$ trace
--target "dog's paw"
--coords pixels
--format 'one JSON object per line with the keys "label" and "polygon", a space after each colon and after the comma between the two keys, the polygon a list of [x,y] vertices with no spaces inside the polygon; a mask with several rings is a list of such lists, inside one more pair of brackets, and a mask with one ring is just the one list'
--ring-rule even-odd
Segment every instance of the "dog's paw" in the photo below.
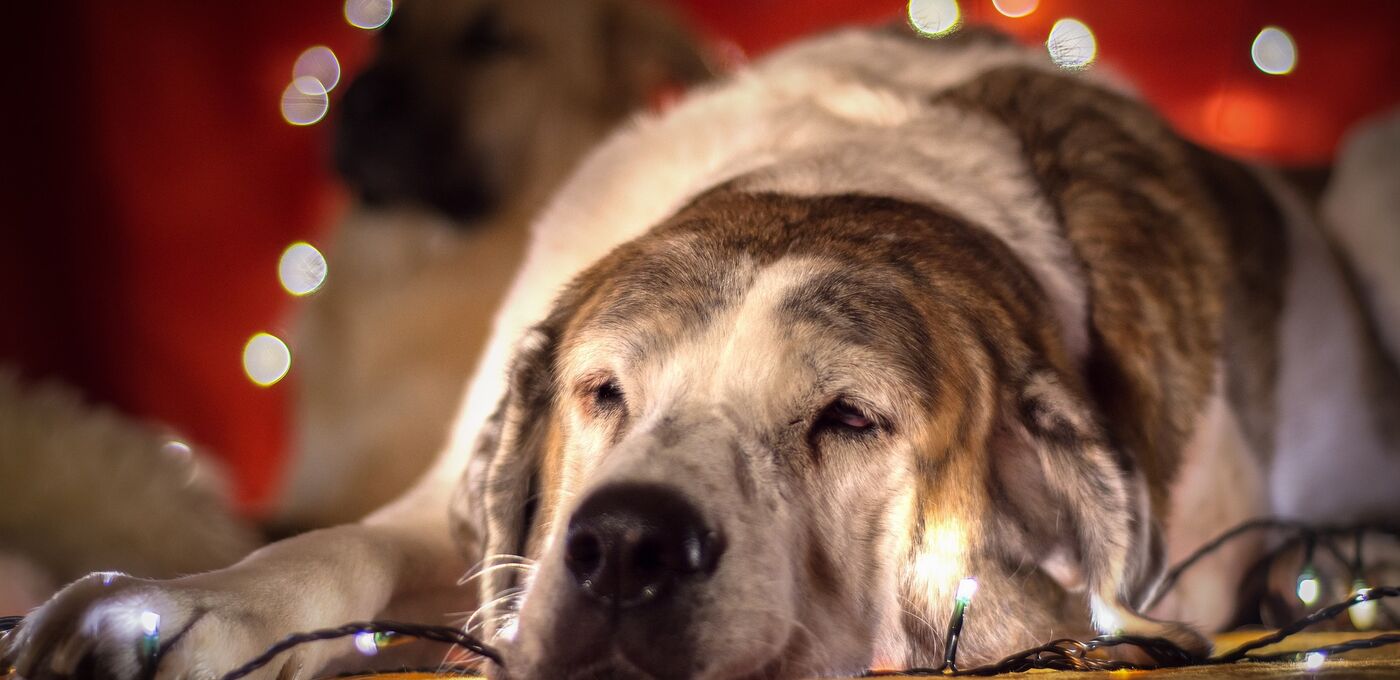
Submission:
{"label": "dog's paw", "polygon": [[[0,671],[10,668],[23,680],[135,680],[153,677],[157,680],[200,680],[216,678],[260,653],[277,638],[278,628],[267,612],[229,592],[197,587],[182,581],[150,581],[113,574],[92,574],[68,586],[31,614],[0,642]],[[264,669],[253,678],[293,677],[301,664],[295,651]]]}

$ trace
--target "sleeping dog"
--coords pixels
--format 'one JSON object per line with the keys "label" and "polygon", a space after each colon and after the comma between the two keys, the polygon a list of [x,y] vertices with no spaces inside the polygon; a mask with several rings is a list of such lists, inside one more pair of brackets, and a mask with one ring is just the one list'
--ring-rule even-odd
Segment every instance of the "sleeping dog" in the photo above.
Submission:
{"label": "sleeping dog", "polygon": [[[1156,612],[1140,611],[1167,561],[1233,522],[1271,511],[1329,521],[1395,513],[1400,460],[1393,435],[1395,377],[1340,263],[1300,202],[1272,176],[1185,143],[1143,105],[1086,75],[1054,71],[1042,55],[972,31],[934,42],[897,30],[857,29],[804,41],[615,134],[589,157],[544,212],[439,464],[412,492],[361,523],[307,534],[266,548],[232,568],[165,582],[88,577],[39,608],[6,644],[22,678],[138,677],[143,611],[160,615],[160,678],[207,677],[232,668],[288,632],[378,616],[428,620],[447,611],[472,611],[471,629],[504,649],[503,678],[783,678],[935,663],[942,653],[938,630],[964,576],[982,586],[960,648],[963,663],[980,662],[1048,638],[1105,632],[1165,637],[1198,652],[1208,646],[1201,633],[1224,623],[1245,553],[1203,564]],[[307,646],[289,653],[262,677],[311,674],[335,649]]]}

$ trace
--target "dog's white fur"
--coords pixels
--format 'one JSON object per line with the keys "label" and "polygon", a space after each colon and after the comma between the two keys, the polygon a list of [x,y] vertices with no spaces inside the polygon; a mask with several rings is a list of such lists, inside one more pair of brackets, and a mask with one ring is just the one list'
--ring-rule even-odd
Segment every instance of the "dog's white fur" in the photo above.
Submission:
{"label": "dog's white fur", "polygon": [[[105,587],[92,578],[79,582],[35,615],[12,645],[22,675],[71,672],[83,650],[96,645],[119,678],[136,677],[134,610],[157,610],[172,631],[193,624],[187,637],[163,659],[158,677],[204,676],[231,668],[285,633],[386,614],[429,620],[449,610],[468,610],[473,594],[452,584],[479,555],[461,556],[449,538],[445,508],[488,416],[505,392],[505,363],[529,325],[543,317],[559,287],[590,263],[664,219],[691,197],[730,178],[783,164],[754,185],[798,193],[874,188],[940,204],[988,226],[1020,255],[1054,296],[1069,347],[1084,351],[1082,284],[1064,267],[1063,248],[1048,229],[1047,209],[1026,181],[1022,161],[994,125],[922,103],[905,92],[927,93],[954,85],[996,65],[1044,62],[1016,48],[980,46],[948,54],[942,69],[928,70],[926,58],[907,51],[928,49],[898,38],[865,31],[846,31],[800,44],[775,55],[722,87],[698,91],[666,117],[643,117],[610,139],[590,157],[537,221],[529,253],[495,325],[490,345],[467,391],[449,443],[438,464],[413,491],[360,523],[317,532],[267,547],[231,569],[165,582],[121,580]],[[1289,293],[1284,342],[1283,415],[1277,436],[1283,451],[1267,487],[1243,488],[1201,463],[1213,449],[1242,477],[1253,473],[1233,416],[1218,398],[1203,415],[1178,486],[1168,554],[1188,550],[1218,528],[1268,507],[1290,512],[1323,511],[1344,515],[1378,501],[1384,486],[1354,479],[1355,493],[1319,494],[1314,480],[1348,478],[1348,470],[1376,459],[1383,444],[1364,438],[1347,409],[1362,412],[1357,331],[1351,311],[1328,307],[1320,300],[1340,280],[1337,265],[1316,245],[1315,226],[1294,210],[1290,232],[1302,244]],[[917,181],[866,165],[853,148],[872,143],[895,159],[934,158],[949,165],[948,184]],[[282,666],[291,671],[318,667],[333,651],[323,646],[303,648]],[[1109,629],[1137,623],[1096,607],[1099,626]],[[957,168],[996,181],[958,189]],[[899,657],[900,634],[885,630],[882,654]],[[1203,601],[1188,594],[1165,608],[1181,615]],[[1220,624],[1220,610],[1192,616],[1201,625]],[[1303,467],[1321,459],[1326,469]],[[1362,457],[1344,462],[1344,452]]]}

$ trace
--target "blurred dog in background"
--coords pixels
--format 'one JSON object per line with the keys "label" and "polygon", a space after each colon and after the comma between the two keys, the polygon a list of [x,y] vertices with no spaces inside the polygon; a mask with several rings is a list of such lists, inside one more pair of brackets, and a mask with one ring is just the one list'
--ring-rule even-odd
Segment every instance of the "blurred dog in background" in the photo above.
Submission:
{"label": "blurred dog in background", "polygon": [[338,227],[328,255],[330,271],[325,288],[312,296],[297,320],[298,377],[293,458],[275,522],[287,528],[309,528],[357,519],[407,488],[441,448],[464,385],[490,327],[490,320],[524,252],[530,218],[583,153],[623,119],[661,94],[699,82],[711,73],[693,38],[655,3],[644,0],[409,0],[380,32],[377,57],[349,86],[341,103],[334,153],[336,167],[356,197],[356,204]]}

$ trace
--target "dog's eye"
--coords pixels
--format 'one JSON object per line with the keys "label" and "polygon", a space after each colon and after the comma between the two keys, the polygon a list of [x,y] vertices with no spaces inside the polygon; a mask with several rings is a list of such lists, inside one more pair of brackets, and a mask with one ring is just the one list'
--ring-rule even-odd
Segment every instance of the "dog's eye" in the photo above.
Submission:
{"label": "dog's eye", "polygon": [[624,405],[624,396],[620,386],[615,379],[609,379],[593,387],[591,393],[593,405],[601,411],[611,411]]}
{"label": "dog's eye", "polygon": [[868,415],[858,407],[845,400],[838,399],[827,406],[818,416],[813,427],[815,433],[830,431],[852,434],[863,434],[873,432],[877,426],[873,418]]}

